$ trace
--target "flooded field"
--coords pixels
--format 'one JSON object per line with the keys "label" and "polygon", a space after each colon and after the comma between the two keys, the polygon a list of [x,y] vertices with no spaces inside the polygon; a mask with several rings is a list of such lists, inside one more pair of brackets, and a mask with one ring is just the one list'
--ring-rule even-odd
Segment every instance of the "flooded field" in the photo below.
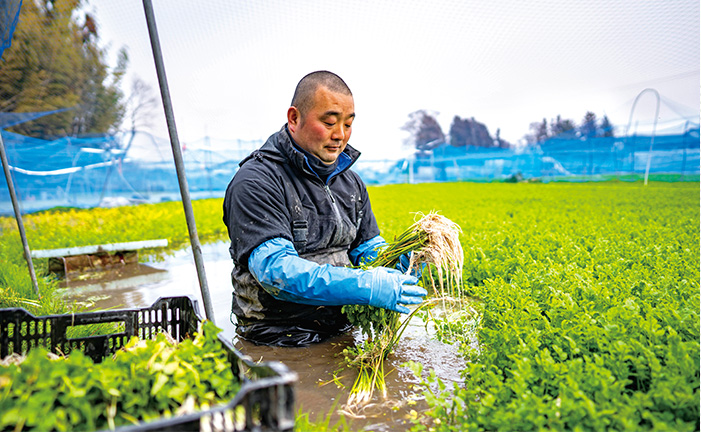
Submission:
{"label": "flooded field", "polygon": [[[304,348],[287,348],[258,346],[238,339],[235,334],[235,327],[230,318],[232,291],[230,277],[232,266],[227,243],[221,242],[202,246],[206,275],[214,310],[216,324],[232,342],[237,349],[255,361],[280,361],[299,375],[299,381],[295,386],[296,410],[309,413],[312,420],[332,412],[332,424],[343,414],[355,430],[392,431],[409,429],[412,412],[426,409],[418,390],[413,387],[419,381],[404,364],[411,360],[423,363],[425,371],[432,369],[448,386],[461,381],[459,373],[465,366],[455,347],[431,338],[430,331],[418,317],[413,319],[393,353],[387,360],[385,371],[390,373],[386,379],[388,390],[387,397],[376,394],[372,402],[361,412],[343,412],[348,393],[356,377],[354,370],[343,370],[342,351],[361,337],[359,332],[338,337],[324,343]],[[159,298],[186,295],[197,300],[200,313],[204,317],[204,309],[191,250],[181,250],[161,261],[144,263],[124,271],[112,272],[99,279],[66,282],[60,291],[66,299],[84,304],[92,309],[111,309],[149,306]]]}

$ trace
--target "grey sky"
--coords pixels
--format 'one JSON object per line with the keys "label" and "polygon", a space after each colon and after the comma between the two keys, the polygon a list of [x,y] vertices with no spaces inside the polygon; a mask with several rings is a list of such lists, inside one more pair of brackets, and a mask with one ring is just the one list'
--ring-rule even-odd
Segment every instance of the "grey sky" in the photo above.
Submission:
{"label": "grey sky", "polygon": [[[602,1],[546,0],[525,2],[505,0],[481,1],[299,1],[153,0],[181,142],[201,139],[205,134],[222,139],[264,139],[284,124],[286,111],[297,81],[310,70],[327,69],[342,75],[354,92],[357,116],[351,143],[369,158],[398,157],[404,150],[400,145],[406,134],[400,130],[411,112],[422,108],[436,112],[446,134],[453,116],[472,117],[486,124],[493,136],[499,127],[503,138],[514,143],[529,132],[529,123],[560,115],[579,123],[588,109],[622,127],[626,126],[634,98],[645,88],[656,88],[664,99],[658,127],[663,131],[690,119],[699,122],[699,4],[698,0],[671,1]],[[126,44],[131,56],[130,72],[158,88],[142,5],[140,0],[92,0],[85,9],[96,13],[102,43],[108,45],[111,53]],[[654,112],[653,97],[646,95],[639,103],[634,120],[642,128],[651,123]],[[167,138],[162,120],[154,133]]]}

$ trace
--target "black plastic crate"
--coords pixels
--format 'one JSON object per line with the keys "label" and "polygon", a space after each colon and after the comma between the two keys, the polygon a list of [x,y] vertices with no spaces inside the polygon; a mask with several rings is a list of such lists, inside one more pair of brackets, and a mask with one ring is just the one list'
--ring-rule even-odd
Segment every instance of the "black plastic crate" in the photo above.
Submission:
{"label": "black plastic crate", "polygon": [[[114,353],[127,343],[133,335],[147,340],[154,337],[163,329],[179,342],[197,331],[198,324],[202,319],[198,313],[196,300],[184,296],[178,297],[159,298],[151,307],[35,317],[23,308],[0,309],[0,359],[14,353],[23,354],[37,346],[43,346],[57,354],[67,354],[74,349],[80,350],[97,362]],[[294,397],[293,384],[297,379],[296,374],[279,362],[255,363],[236,350],[231,343],[220,334],[218,338],[227,353],[232,370],[242,383],[240,391],[228,403],[195,413],[172,418],[166,418],[137,425],[118,427],[116,431],[292,431],[294,426]],[[78,338],[68,338],[67,331],[72,327],[113,322],[119,330],[115,333]]]}

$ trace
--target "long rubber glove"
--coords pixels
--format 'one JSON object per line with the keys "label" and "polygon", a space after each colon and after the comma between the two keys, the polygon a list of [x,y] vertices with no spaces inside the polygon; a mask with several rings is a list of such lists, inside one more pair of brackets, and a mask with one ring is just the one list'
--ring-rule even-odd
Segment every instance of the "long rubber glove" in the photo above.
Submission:
{"label": "long rubber glove", "polygon": [[411,312],[405,305],[420,303],[427,292],[422,288],[414,285],[419,281],[415,277],[403,274],[397,270],[380,267],[368,270],[364,270],[333,266],[329,264],[320,265],[299,257],[291,241],[281,238],[274,238],[263,243],[254,250],[249,259],[249,270],[267,292],[280,300],[312,305],[328,305],[367,304],[403,313]]}

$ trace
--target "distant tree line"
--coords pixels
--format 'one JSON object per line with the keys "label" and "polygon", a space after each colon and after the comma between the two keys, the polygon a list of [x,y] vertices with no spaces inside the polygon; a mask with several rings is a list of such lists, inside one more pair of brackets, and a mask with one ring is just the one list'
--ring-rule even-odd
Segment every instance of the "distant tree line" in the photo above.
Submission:
{"label": "distant tree line", "polygon": [[472,118],[466,119],[454,116],[447,138],[436,118],[437,113],[424,110],[419,110],[409,114],[409,119],[401,129],[409,132],[408,144],[419,150],[430,150],[446,143],[456,147],[472,146],[481,147],[500,147],[505,148],[512,145],[499,137],[501,130],[497,129],[496,136],[492,137],[486,126]]}
{"label": "distant tree line", "polygon": [[614,128],[605,114],[599,122],[595,113],[588,111],[579,125],[569,119],[562,119],[560,115],[553,119],[548,123],[545,118],[540,122],[535,122],[530,124],[530,133],[525,136],[526,141],[530,144],[541,143],[551,138],[570,139],[587,139],[601,137],[614,137]]}
{"label": "distant tree line", "polygon": [[474,117],[467,119],[460,118],[459,116],[454,116],[451,125],[449,133],[449,144],[455,147],[469,146],[484,147],[492,147],[509,148],[511,144],[500,138],[500,129],[497,129],[494,137],[492,137],[487,128],[483,123],[476,121]]}
{"label": "distant tree line", "polygon": [[[409,132],[408,145],[421,151],[430,150],[446,143],[456,147],[471,146],[489,148],[508,148],[514,145],[500,138],[500,129],[496,130],[495,137],[490,134],[485,124],[476,121],[474,117],[470,118],[462,118],[454,115],[447,137],[436,119],[437,113],[426,110],[419,110],[409,114],[409,119],[401,129]],[[614,137],[614,129],[606,115],[599,121],[595,113],[588,111],[579,125],[569,119],[564,119],[559,115],[549,122],[545,119],[541,122],[535,122],[530,124],[530,133],[524,137],[529,144],[540,143],[552,138],[571,139],[586,139],[598,137]]]}

